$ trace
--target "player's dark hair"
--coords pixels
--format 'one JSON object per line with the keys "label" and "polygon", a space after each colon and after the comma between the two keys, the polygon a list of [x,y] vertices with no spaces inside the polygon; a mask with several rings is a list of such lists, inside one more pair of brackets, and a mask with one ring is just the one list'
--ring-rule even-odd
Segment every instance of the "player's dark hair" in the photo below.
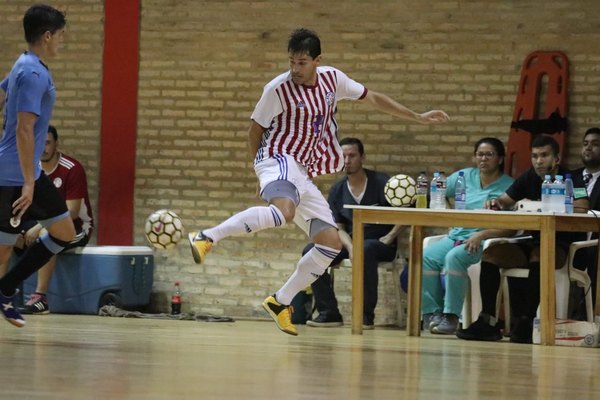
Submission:
{"label": "player's dark hair", "polygon": [[588,135],[591,134],[596,134],[600,135],[600,128],[596,127],[592,127],[585,131],[584,138]]}
{"label": "player's dark hair", "polygon": [[34,44],[41,38],[44,33],[48,31],[53,34],[57,31],[63,28],[66,24],[65,14],[50,6],[42,4],[38,4],[30,7],[26,12],[23,19],[23,24],[25,39],[29,44]]}
{"label": "player's dark hair", "polygon": [[347,145],[353,145],[357,146],[358,151],[361,156],[364,155],[364,148],[363,144],[360,140],[356,138],[349,137],[343,139],[339,142],[340,146]]}
{"label": "player's dark hair", "polygon": [[488,144],[494,147],[495,151],[497,155],[503,157],[502,163],[500,163],[499,168],[502,171],[504,171],[505,149],[505,147],[502,141],[494,137],[485,137],[478,140],[474,145],[474,154],[477,153],[478,147],[482,144]]}
{"label": "player's dark hair", "polygon": [[290,34],[288,45],[288,53],[293,54],[307,54],[314,59],[321,54],[321,49],[320,40],[316,32],[310,30],[305,28],[298,28]]}
{"label": "player's dark hair", "polygon": [[51,133],[55,141],[59,140],[58,139],[58,135],[57,130],[53,125],[49,125],[48,128],[48,133]]}
{"label": "player's dark hair", "polygon": [[560,153],[560,147],[556,140],[551,137],[547,135],[540,134],[535,136],[530,148],[538,148],[546,146],[550,146],[553,152],[554,156],[558,157]]}

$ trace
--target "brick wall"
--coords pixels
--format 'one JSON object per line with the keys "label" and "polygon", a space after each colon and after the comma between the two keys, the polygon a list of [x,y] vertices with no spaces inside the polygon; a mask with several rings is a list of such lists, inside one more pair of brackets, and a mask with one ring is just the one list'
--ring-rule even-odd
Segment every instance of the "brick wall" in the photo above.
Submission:
{"label": "brick wall", "polygon": [[[318,30],[323,42],[323,64],[338,67],[373,90],[382,91],[417,111],[441,107],[454,118],[451,124],[435,127],[409,124],[349,102],[339,103],[340,136],[358,136],[366,142],[367,166],[392,173],[415,174],[422,169],[451,171],[469,164],[472,143],[485,134],[507,139],[522,60],[533,50],[563,50],[571,59],[569,166],[577,166],[581,133],[589,126],[598,125],[599,98],[597,0],[509,2],[502,0],[416,2],[407,0],[383,1],[205,1],[143,0],[142,6],[135,228],[135,244],[143,244],[143,220],[152,210],[169,207],[180,214],[188,230],[209,226],[250,205],[261,204],[254,196],[256,182],[246,149],[248,118],[266,82],[287,68],[286,38],[292,28],[302,25]],[[289,275],[306,240],[297,228],[288,227],[221,242],[204,266],[194,265],[184,242],[174,251],[156,253],[155,308],[166,311],[168,293],[174,280],[181,280],[186,310],[246,317],[263,316],[259,304],[263,297],[278,288]],[[59,92],[54,121],[62,134],[62,148],[80,158],[87,165],[93,199],[97,198],[98,138],[99,131],[103,1],[62,0],[58,5],[68,11],[68,40],[60,58],[50,63]],[[0,70],[8,71],[18,53],[24,48],[20,21],[29,1],[0,0]],[[378,310],[378,323],[393,318],[390,276],[382,275],[382,305]],[[349,294],[340,271],[339,290],[347,320]],[[335,176],[317,178],[317,184],[326,193]]]}

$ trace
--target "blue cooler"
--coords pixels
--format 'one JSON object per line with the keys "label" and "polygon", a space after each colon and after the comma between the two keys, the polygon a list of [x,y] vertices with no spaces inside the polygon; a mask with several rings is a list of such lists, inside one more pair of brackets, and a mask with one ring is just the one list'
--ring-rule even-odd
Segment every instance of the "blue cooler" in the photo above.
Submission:
{"label": "blue cooler", "polygon": [[[107,305],[113,305],[125,309],[136,309],[148,305],[153,284],[154,260],[152,248],[144,246],[89,246],[73,249],[58,255],[56,268],[50,281],[47,296],[51,313],[97,314],[100,307]],[[23,284],[23,291],[26,296],[36,291],[37,273],[29,277]]]}

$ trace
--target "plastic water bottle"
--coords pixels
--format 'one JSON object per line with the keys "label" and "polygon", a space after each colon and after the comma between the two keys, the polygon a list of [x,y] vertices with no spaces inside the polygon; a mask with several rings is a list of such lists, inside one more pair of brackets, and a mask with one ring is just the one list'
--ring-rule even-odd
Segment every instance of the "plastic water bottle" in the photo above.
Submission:
{"label": "plastic water bottle", "polygon": [[565,209],[564,210],[565,200],[565,186],[563,180],[563,175],[556,175],[555,180],[552,185],[551,194],[551,198],[552,210],[553,212],[564,213]]}
{"label": "plastic water bottle", "polygon": [[443,171],[439,171],[439,176],[437,182],[437,190],[436,192],[439,199],[439,208],[442,209],[446,209],[447,207],[446,199],[447,181],[446,177]]}
{"label": "plastic water bottle", "polygon": [[541,205],[542,212],[548,212],[552,211],[551,203],[551,199],[550,195],[552,183],[550,175],[545,175],[544,180],[541,187],[541,197],[542,207]]}
{"label": "plastic water bottle", "polygon": [[570,173],[567,173],[565,179],[565,199],[564,201],[565,213],[570,214],[574,213],[574,208],[573,204],[574,200],[574,191],[572,177]]}
{"label": "plastic water bottle", "polygon": [[437,203],[437,181],[439,177],[439,172],[434,172],[433,177],[431,181],[430,188],[430,199],[429,208],[433,209],[438,208]]}
{"label": "plastic water bottle", "polygon": [[176,315],[181,313],[181,297],[180,286],[179,282],[175,282],[174,292],[173,293],[171,297],[171,314]]}
{"label": "plastic water bottle", "polygon": [[428,178],[425,171],[421,171],[417,178],[416,201],[416,208],[427,208],[427,197],[429,190],[429,183]]}
{"label": "plastic water bottle", "polygon": [[464,171],[459,171],[457,179],[455,185],[455,209],[463,210],[466,209],[466,184],[464,175]]}
{"label": "plastic water bottle", "polygon": [[440,209],[445,208],[445,201],[442,200],[442,196],[445,196],[445,190],[440,189],[443,182],[440,182],[440,172],[435,172],[432,179],[430,187],[430,209]]}

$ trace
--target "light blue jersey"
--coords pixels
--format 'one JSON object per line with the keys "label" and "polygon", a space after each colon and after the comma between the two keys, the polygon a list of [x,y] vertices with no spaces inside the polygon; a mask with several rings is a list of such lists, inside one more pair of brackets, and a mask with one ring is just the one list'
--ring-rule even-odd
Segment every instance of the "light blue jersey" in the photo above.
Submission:
{"label": "light blue jersey", "polygon": [[38,118],[34,126],[35,145],[34,152],[34,171],[36,181],[40,175],[41,171],[40,159],[44,149],[49,124],[55,99],[55,87],[49,70],[37,56],[30,52],[26,52],[18,58],[8,77],[3,83],[2,87],[6,90],[6,101],[4,113],[3,134],[0,143],[0,186],[22,186],[24,182],[19,160],[16,139],[17,118],[18,112],[28,112],[36,114]]}
{"label": "light blue jersey", "polygon": [[[466,192],[466,210],[482,209],[487,199],[493,197],[500,197],[512,183],[515,179],[505,174],[501,175],[496,181],[484,188],[481,187],[480,172],[479,168],[467,168],[462,170],[464,174],[467,191]],[[474,228],[463,228],[455,227],[450,230],[448,237],[453,240],[466,240],[475,232],[482,229]],[[446,196],[453,199],[455,195],[455,186],[459,171],[456,171],[447,178],[447,189]]]}

